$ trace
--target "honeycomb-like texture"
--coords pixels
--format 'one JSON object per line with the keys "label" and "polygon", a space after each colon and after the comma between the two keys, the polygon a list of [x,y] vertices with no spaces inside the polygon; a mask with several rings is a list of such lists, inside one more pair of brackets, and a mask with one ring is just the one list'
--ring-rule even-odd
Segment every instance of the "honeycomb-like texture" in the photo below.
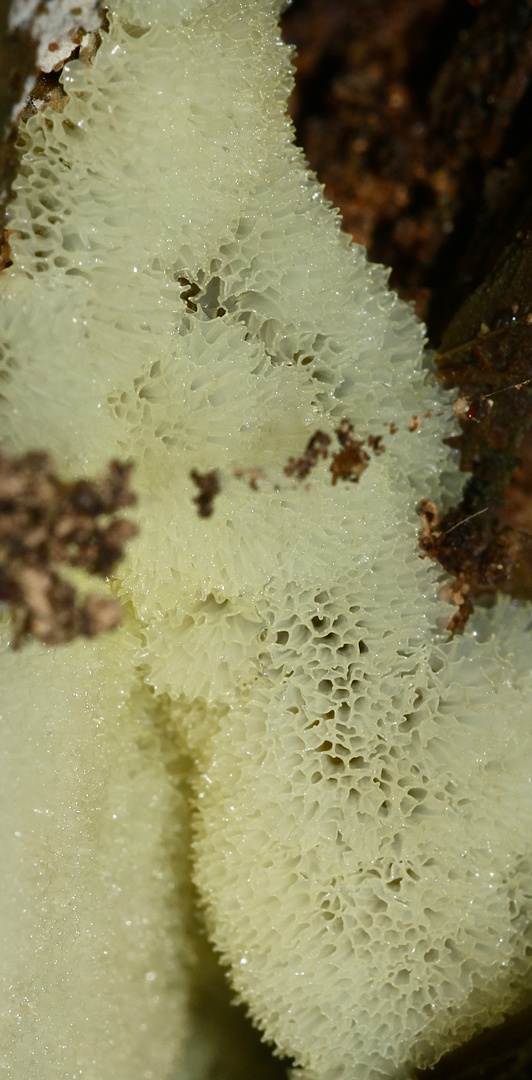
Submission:
{"label": "honeycomb-like texture", "polygon": [[201,808],[198,881],[211,906],[212,925],[224,956],[232,959],[235,983],[258,1017],[268,1016],[267,1033],[306,1066],[312,1078],[409,1076],[411,1064],[425,1066],[487,1021],[501,1019],[514,1000],[522,978],[530,988],[532,872],[527,825],[530,815],[530,704],[529,695],[507,695],[514,665],[497,658],[495,647],[480,649],[474,640],[427,650],[426,645],[399,649],[391,622],[401,574],[390,575],[378,601],[368,602],[359,578],[354,589],[349,575],[316,593],[288,584],[286,592],[267,591],[261,606],[267,625],[260,676],[246,698],[234,707],[212,743],[198,792]]}
{"label": "honeycomb-like texture", "polygon": [[[505,603],[483,613],[463,637],[449,642],[442,628],[449,619],[434,564],[419,557],[417,504],[422,496],[444,502],[460,489],[455,460],[441,440],[451,432],[448,403],[422,362],[422,332],[408,308],[386,290],[385,273],[348,244],[293,144],[285,112],[289,65],[269,3],[222,0],[197,4],[171,6],[126,0],[110,14],[110,28],[91,68],[74,61],[65,71],[66,109],[32,117],[22,138],[25,153],[11,220],[14,267],[2,274],[3,426],[10,451],[43,444],[69,469],[100,467],[111,456],[134,458],[140,532],[115,587],[131,608],[140,644],[129,664],[136,710],[151,685],[196,764],[196,874],[213,940],[230,966],[232,981],[258,1025],[315,1080],[400,1080],[517,1005],[523,986],[531,988],[530,739],[529,613]],[[318,429],[332,438],[347,417],[370,457],[357,483],[332,479],[329,460],[321,460],[302,481],[284,471]],[[209,518],[198,515],[193,471],[203,476],[217,469],[220,483]],[[32,687],[41,670],[30,663],[25,673]],[[91,693],[106,686],[86,673]]]}

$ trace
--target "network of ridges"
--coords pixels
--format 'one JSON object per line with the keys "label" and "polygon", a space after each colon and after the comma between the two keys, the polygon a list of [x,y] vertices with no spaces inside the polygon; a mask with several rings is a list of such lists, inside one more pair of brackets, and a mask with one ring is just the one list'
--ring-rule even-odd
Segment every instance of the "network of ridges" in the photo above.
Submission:
{"label": "network of ridges", "polygon": [[269,592],[262,608],[269,628],[261,655],[262,671],[246,698],[231,707],[201,761],[197,877],[208,904],[212,932],[232,970],[234,984],[279,1047],[294,1054],[311,1080],[358,1076],[373,1080],[409,1076],[413,1066],[425,1066],[490,1022],[495,1024],[531,984],[532,869],[521,825],[532,810],[529,779],[530,737],[528,695],[509,690],[514,658],[504,659],[495,644],[474,641],[413,646],[401,655],[409,625],[384,637],[377,631],[375,606],[357,579],[357,589],[325,587],[313,596],[295,588],[288,603]]}

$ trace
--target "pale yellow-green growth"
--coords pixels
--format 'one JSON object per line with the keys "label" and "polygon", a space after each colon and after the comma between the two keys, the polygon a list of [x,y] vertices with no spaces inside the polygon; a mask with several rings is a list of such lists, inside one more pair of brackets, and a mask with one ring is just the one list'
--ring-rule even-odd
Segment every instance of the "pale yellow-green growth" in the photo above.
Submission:
{"label": "pale yellow-green growth", "polygon": [[[532,981],[530,815],[532,807],[530,637],[527,611],[506,603],[480,615],[464,637],[448,642],[435,565],[419,559],[417,503],[422,496],[444,501],[460,488],[456,463],[441,440],[451,432],[447,402],[422,364],[422,332],[409,309],[386,290],[385,274],[348,244],[295,146],[285,112],[290,60],[277,35],[276,10],[265,0],[209,0],[187,3],[125,0],[109,13],[110,28],[91,67],[71,62],[62,78],[69,100],[63,113],[42,113],[28,122],[23,163],[12,215],[14,266],[4,274],[0,300],[6,385],[1,417],[6,450],[52,446],[62,469],[99,471],[110,456],[134,457],[141,530],[115,586],[130,608],[130,633],[55,654],[36,649],[1,660],[9,689],[4,708],[21,821],[36,809],[32,776],[42,768],[43,804],[60,821],[74,760],[108,791],[105,806],[115,805],[114,785],[123,786],[123,839],[113,847],[113,817],[80,805],[80,835],[58,830],[46,843],[62,875],[52,880],[56,905],[44,908],[38,882],[40,848],[32,833],[19,877],[14,796],[5,812],[11,855],[7,889],[25,899],[11,911],[9,964],[48,989],[34,1006],[72,1055],[68,1075],[56,1055],[42,1053],[34,1075],[139,1080],[170,1080],[186,1027],[183,949],[176,909],[164,899],[176,875],[168,813],[180,811],[166,748],[150,736],[164,720],[194,760],[195,872],[212,937],[257,1025],[304,1069],[305,1080],[401,1080],[517,1006]],[[325,460],[301,484],[282,469],[318,428],[331,434],[346,416],[359,437],[382,436],[386,451],[374,455],[358,483],[332,483]],[[93,951],[82,969],[94,1049],[76,1053],[69,1031],[81,1023],[75,1000],[57,1005],[75,956],[61,920],[80,904],[79,920],[93,920],[90,942],[108,942],[123,999]],[[210,519],[197,516],[190,471],[220,469],[223,484]],[[16,1076],[30,1073],[34,1019],[4,1061]],[[66,761],[57,766],[33,733],[65,727]],[[131,904],[137,913],[141,961],[123,928]],[[115,1062],[97,1036],[103,1019],[116,1033]],[[19,990],[5,992],[2,1009],[15,1011],[25,990],[17,974]],[[121,881],[123,908],[107,899],[108,881]],[[234,473],[261,469],[257,491]],[[94,877],[94,903],[72,900]],[[34,924],[44,944],[36,961],[29,935]],[[146,971],[156,972],[163,991],[145,990]],[[147,1023],[141,1057],[130,1033]],[[424,418],[412,432],[411,414]]]}
{"label": "pale yellow-green growth", "polygon": [[2,884],[0,891],[1,991],[1,1064],[6,1076],[66,1080],[138,1077],[142,1080],[170,1076],[186,1035],[186,1000],[180,870],[183,860],[181,795],[165,769],[153,698],[135,682],[133,660],[139,642],[124,628],[104,640],[50,650],[31,644],[15,654],[7,649],[8,634],[2,634],[1,758]]}

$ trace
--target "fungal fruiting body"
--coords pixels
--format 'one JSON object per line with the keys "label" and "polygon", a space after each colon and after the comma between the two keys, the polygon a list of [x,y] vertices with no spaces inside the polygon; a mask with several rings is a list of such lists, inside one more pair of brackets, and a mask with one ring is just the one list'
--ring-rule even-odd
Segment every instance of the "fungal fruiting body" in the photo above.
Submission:
{"label": "fungal fruiting body", "polygon": [[[271,2],[227,0],[183,3],[126,0],[111,7],[99,50],[89,66],[74,59],[64,69],[65,108],[32,116],[21,135],[23,158],[10,218],[14,262],[1,277],[2,345],[6,377],[1,417],[6,452],[50,446],[64,471],[101,470],[109,458],[134,459],[140,532],[112,587],[127,609],[126,625],[108,638],[49,651],[38,645],[1,657],[6,686],[2,707],[6,779],[4,899],[9,926],[3,998],[3,1061],[16,1074],[140,1080],[178,1075],[187,1032],[185,931],[180,907],[186,870],[176,825],[186,817],[176,763],[176,740],[191,760],[195,874],[210,933],[258,1027],[313,1080],[401,1080],[518,1006],[531,984],[530,739],[529,613],[506,601],[478,614],[462,637],[450,640],[435,564],[419,558],[417,506],[424,497],[444,505],[460,490],[456,462],[441,440],[452,431],[449,405],[422,360],[423,335],[410,310],[386,289],[386,274],[347,242],[296,148],[285,110],[291,74]],[[351,461],[334,474],[326,437],[343,439]],[[305,476],[290,473],[317,431],[324,435]],[[85,987],[90,1009],[67,1000],[74,977]],[[107,975],[110,955],[124,991],[119,1000]],[[31,788],[38,773],[40,804]]]}

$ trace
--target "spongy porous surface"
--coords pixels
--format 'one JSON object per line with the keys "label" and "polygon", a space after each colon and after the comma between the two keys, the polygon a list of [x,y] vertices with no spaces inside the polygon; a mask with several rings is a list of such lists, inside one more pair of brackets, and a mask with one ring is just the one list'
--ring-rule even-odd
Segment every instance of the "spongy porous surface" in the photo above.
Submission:
{"label": "spongy porous surface", "polygon": [[[268,1034],[297,1055],[312,1077],[367,1077],[409,1076],[411,1065],[430,1065],[441,1050],[464,1040],[480,1024],[503,1017],[523,976],[529,985],[531,868],[523,826],[529,817],[528,768],[521,757],[530,750],[526,729],[529,700],[516,694],[511,718],[506,711],[504,682],[513,677],[513,665],[470,648],[409,648],[399,656],[389,636],[377,637],[362,592],[346,578],[337,587],[305,592],[292,585],[290,601],[270,593],[263,607],[269,624],[261,680],[231,715],[231,722],[214,740],[210,765],[198,789],[202,804],[199,881],[212,906],[217,942],[234,963],[235,982],[258,1016],[269,1015]],[[382,596],[384,627],[390,596]]]}
{"label": "spongy porous surface", "polygon": [[[140,532],[115,586],[132,610],[137,645],[119,650],[132,722],[156,723],[146,704],[147,685],[195,760],[196,880],[203,896],[210,933],[257,1025],[314,1080],[400,1080],[518,1005],[523,988],[531,988],[530,738],[529,613],[501,603],[453,642],[441,630],[451,612],[439,598],[435,566],[419,558],[417,505],[423,496],[445,503],[460,489],[456,463],[442,440],[451,433],[448,402],[422,363],[423,335],[410,310],[386,289],[386,274],[348,244],[294,145],[285,112],[290,66],[269,3],[149,4],[128,0],[109,14],[109,30],[91,68],[73,61],[62,76],[69,98],[62,112],[35,115],[22,136],[25,153],[11,220],[14,266],[2,274],[3,428],[9,450],[52,445],[60,466],[96,470],[111,456],[134,458]],[[358,482],[332,479],[329,460],[320,460],[302,482],[284,470],[319,429],[333,440],[347,418],[370,456]],[[217,470],[220,482],[210,518],[198,515],[194,477]],[[24,678],[34,689],[20,694],[33,723],[41,661],[13,677],[13,706]],[[107,675],[94,677],[79,663],[79,684],[107,699]],[[121,953],[120,968],[135,988],[138,960]],[[109,746],[101,766],[112,782],[119,755]],[[160,873],[176,872],[163,839]],[[46,679],[45,702],[67,691]],[[141,835],[143,814],[137,807],[130,827]],[[145,1046],[161,1040],[157,1024],[147,1032]],[[185,1008],[163,993],[160,1008]],[[163,1061],[153,1080],[172,1075]]]}

